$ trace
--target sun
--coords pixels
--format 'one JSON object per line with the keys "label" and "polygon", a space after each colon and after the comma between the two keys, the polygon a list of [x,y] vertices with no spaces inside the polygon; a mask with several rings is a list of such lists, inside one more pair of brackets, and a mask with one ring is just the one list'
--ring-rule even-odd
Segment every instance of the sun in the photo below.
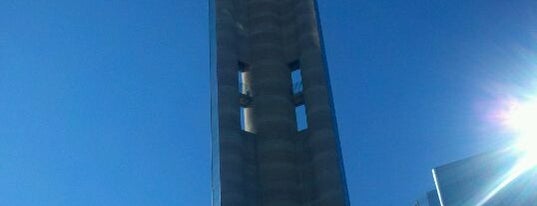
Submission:
{"label": "sun", "polygon": [[516,135],[516,139],[514,147],[517,151],[521,153],[521,157],[526,164],[530,164],[533,166],[537,165],[537,98],[535,98],[530,101],[524,102],[514,102],[510,105],[508,110],[504,114],[503,121],[506,127],[510,130]]}
{"label": "sun", "polygon": [[489,192],[477,205],[480,206],[486,205],[487,202],[499,192],[521,175],[530,170],[537,167],[537,98],[535,98],[531,101],[512,101],[507,109],[503,110],[500,114],[502,124],[512,133],[514,134],[516,139],[513,148],[516,153],[520,155],[515,165],[506,175],[494,189]]}

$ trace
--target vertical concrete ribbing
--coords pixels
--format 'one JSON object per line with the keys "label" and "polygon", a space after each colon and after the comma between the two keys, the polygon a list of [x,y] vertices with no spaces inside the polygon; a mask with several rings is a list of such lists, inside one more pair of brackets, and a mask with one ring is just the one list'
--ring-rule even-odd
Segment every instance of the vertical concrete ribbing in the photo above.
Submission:
{"label": "vertical concrete ribbing", "polygon": [[263,206],[298,206],[299,202],[297,198],[297,182],[293,138],[296,131],[296,123],[294,119],[294,107],[292,99],[290,71],[287,65],[282,47],[281,25],[280,19],[280,1],[250,0],[248,4],[249,13],[250,49],[250,60],[251,70],[248,77],[252,90],[254,105],[249,117],[251,125],[251,131],[258,135],[258,157],[260,196]]}
{"label": "vertical concrete ribbing", "polygon": [[237,71],[233,68],[237,68],[237,39],[235,25],[235,21],[233,16],[234,4],[230,1],[216,1],[216,7],[217,17],[216,28],[217,47],[216,55],[217,60],[218,98],[218,104],[220,150],[220,169],[221,205],[244,205],[243,176],[241,173],[244,166],[242,158],[242,147],[243,143],[240,132],[240,118],[238,98]]}

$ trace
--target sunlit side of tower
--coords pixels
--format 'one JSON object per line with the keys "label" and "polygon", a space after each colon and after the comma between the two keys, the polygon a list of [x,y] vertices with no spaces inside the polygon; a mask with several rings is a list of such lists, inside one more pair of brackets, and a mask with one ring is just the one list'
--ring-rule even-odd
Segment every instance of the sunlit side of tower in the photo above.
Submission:
{"label": "sunlit side of tower", "polygon": [[211,40],[211,101],[213,157],[213,206],[340,206],[349,205],[335,118],[315,0],[210,0]]}

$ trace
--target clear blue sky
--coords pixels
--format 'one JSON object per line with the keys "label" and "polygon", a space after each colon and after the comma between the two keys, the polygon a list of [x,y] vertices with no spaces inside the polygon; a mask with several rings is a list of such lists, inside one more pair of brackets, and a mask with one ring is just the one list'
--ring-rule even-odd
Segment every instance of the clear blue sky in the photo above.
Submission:
{"label": "clear blue sky", "polygon": [[[171,205],[210,205],[210,159],[208,7],[206,0],[117,1],[29,0],[0,0],[0,205],[18,206]],[[353,205],[407,205],[433,187],[430,168],[474,154],[505,146],[507,138],[487,122],[486,113],[503,93],[516,92],[536,79],[533,70],[537,69],[537,5],[536,1],[466,0],[422,0],[418,1],[394,0],[319,0],[324,35],[351,201]]]}

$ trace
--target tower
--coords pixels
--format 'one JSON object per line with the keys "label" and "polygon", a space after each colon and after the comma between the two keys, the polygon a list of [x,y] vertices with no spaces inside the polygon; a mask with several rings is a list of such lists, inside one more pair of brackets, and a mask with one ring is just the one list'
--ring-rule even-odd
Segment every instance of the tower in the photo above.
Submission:
{"label": "tower", "polygon": [[316,0],[210,0],[211,36],[211,105],[213,157],[213,206],[342,206],[349,205],[335,117],[318,16]]}

